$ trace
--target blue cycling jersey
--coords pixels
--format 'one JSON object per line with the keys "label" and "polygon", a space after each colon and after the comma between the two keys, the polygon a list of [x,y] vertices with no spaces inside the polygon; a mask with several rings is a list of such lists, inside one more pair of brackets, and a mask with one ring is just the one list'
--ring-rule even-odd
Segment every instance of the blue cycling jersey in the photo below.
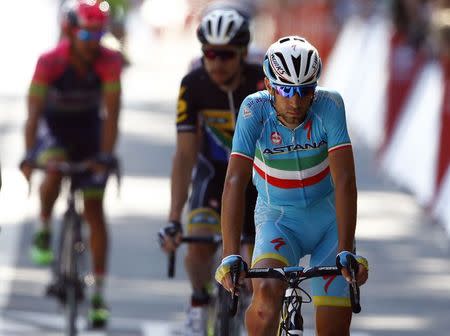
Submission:
{"label": "blue cycling jersey", "polygon": [[268,91],[259,91],[247,97],[243,102],[241,106],[233,139],[232,154],[245,157],[253,161],[253,181],[258,191],[258,195],[268,204],[307,207],[313,203],[325,197],[333,191],[333,185],[328,162],[328,152],[351,145],[346,125],[344,102],[339,93],[317,86],[315,97],[304,122],[293,130],[286,127],[278,119]]}

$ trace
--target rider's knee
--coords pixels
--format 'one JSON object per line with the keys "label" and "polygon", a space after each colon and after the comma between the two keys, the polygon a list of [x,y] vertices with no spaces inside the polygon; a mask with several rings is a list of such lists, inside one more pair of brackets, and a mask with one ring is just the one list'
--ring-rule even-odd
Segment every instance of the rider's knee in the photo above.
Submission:
{"label": "rider's knee", "polygon": [[279,313],[282,298],[284,294],[285,289],[283,285],[280,281],[276,280],[266,279],[268,280],[258,281],[257,284],[253,284],[253,289],[254,293],[253,298],[253,302],[254,308],[256,308],[260,316],[266,316],[269,318],[271,318]]}
{"label": "rider's knee", "polygon": [[190,244],[187,248],[186,254],[185,257],[185,261],[189,263],[199,263],[206,264],[210,262],[214,257],[215,256],[216,248],[207,244]]}
{"label": "rider's knee", "polygon": [[204,207],[206,208],[200,208],[194,209],[189,213],[188,217],[187,226],[187,230],[190,235],[204,235],[219,234],[221,233],[220,226],[220,216],[218,212],[211,208]]}

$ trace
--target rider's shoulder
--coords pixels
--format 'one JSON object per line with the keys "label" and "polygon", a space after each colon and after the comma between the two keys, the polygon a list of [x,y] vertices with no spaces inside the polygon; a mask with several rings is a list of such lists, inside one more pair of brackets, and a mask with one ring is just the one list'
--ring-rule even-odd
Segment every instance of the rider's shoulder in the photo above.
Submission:
{"label": "rider's shoulder", "polygon": [[270,95],[267,90],[261,90],[263,91],[258,91],[249,95],[243,100],[242,105],[242,110],[247,112],[247,114],[251,111],[252,114],[263,116],[269,114],[271,109],[271,104]]}
{"label": "rider's shoulder", "polygon": [[123,61],[122,53],[120,51],[114,50],[104,46],[100,46],[100,51],[99,53],[98,62],[102,63],[106,65],[122,65]]}
{"label": "rider's shoulder", "polygon": [[337,91],[326,87],[318,86],[316,90],[316,96],[315,98],[317,103],[325,107],[333,109],[343,109],[344,107],[344,102],[342,97],[340,93]]}
{"label": "rider's shoulder", "polygon": [[123,59],[122,55],[119,51],[113,50],[103,46],[100,46],[100,49],[98,57],[95,62],[94,68],[99,75],[102,79],[107,81],[112,80],[118,80],[121,72],[123,68]]}
{"label": "rider's shoulder", "polygon": [[54,47],[42,53],[39,58],[39,62],[44,64],[53,65],[65,63],[68,63],[69,59],[70,46],[69,42],[65,39],[63,39]]}
{"label": "rider's shoulder", "polygon": [[209,81],[209,78],[207,73],[203,66],[200,67],[192,69],[182,78],[182,82],[184,85],[188,85],[197,86],[203,85]]}

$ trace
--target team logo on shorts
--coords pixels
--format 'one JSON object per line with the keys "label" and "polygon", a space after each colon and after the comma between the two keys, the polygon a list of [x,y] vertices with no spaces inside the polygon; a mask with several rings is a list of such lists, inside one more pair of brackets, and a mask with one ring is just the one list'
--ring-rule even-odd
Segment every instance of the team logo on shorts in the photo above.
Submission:
{"label": "team logo on shorts", "polygon": [[271,135],[271,142],[275,145],[280,145],[282,143],[282,139],[280,133],[276,132],[272,132]]}
{"label": "team logo on shorts", "polygon": [[328,293],[328,290],[332,282],[335,280],[336,276],[337,275],[327,275],[322,277],[324,278],[322,279],[326,280],[326,282],[324,286],[324,289],[325,293]]}
{"label": "team logo on shorts", "polygon": [[282,237],[278,238],[277,238],[270,241],[271,243],[275,244],[274,247],[278,252],[279,250],[282,246],[286,245],[286,243]]}

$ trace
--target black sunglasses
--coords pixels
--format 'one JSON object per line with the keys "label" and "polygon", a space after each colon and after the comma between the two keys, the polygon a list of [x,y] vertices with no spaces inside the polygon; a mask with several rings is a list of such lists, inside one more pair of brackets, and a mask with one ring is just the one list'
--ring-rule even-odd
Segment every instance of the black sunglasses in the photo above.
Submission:
{"label": "black sunglasses", "polygon": [[237,53],[238,52],[234,50],[230,50],[210,49],[203,49],[202,51],[205,58],[212,60],[216,59],[218,57],[220,60],[225,61],[230,60],[236,57]]}

